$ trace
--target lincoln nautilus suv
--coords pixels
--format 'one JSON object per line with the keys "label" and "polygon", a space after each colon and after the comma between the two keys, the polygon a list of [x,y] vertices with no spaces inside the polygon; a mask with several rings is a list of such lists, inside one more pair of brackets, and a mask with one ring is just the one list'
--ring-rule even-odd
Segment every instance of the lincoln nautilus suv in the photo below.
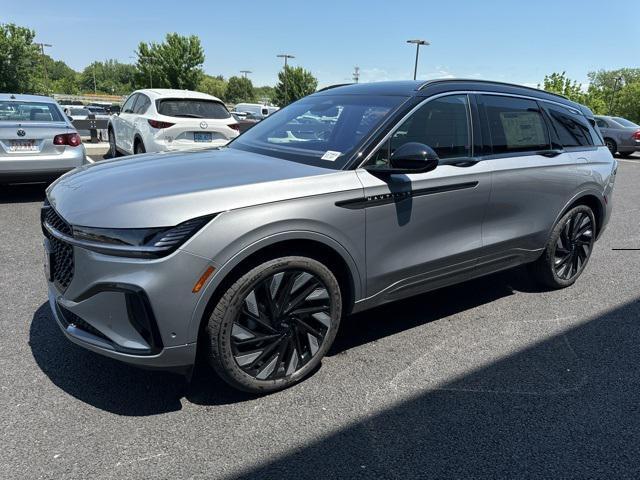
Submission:
{"label": "lincoln nautilus suv", "polygon": [[469,80],[438,80],[426,82],[407,81],[335,86],[310,95],[267,117],[224,147],[192,152],[141,155],[83,166],[65,175],[49,187],[41,216],[50,307],[66,338],[92,351],[136,365],[190,372],[198,351],[226,382],[249,392],[271,392],[299,382],[320,364],[345,315],[526,263],[533,278],[550,288],[568,287],[582,274],[610,216],[617,164],[597,130],[591,110],[559,96],[515,85]]}

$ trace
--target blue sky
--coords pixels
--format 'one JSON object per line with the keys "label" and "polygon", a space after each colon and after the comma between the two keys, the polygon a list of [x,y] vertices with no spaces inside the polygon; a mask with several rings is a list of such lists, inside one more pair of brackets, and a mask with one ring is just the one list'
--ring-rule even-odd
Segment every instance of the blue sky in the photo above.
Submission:
{"label": "blue sky", "polygon": [[92,61],[110,58],[129,63],[139,41],[160,41],[167,32],[199,35],[206,53],[204,69],[208,74],[238,75],[240,70],[252,70],[250,77],[256,85],[274,84],[282,62],[275,54],[286,52],[297,56],[291,63],[311,70],[322,86],[350,81],[355,64],[361,68],[361,81],[404,79],[412,77],[415,48],[405,43],[408,38],[423,38],[431,42],[431,46],[421,48],[419,78],[472,77],[535,85],[548,73],[565,70],[570,77],[584,83],[590,70],[639,66],[640,30],[637,15],[638,0],[538,0],[534,1],[478,0],[336,1],[332,0],[262,1],[126,1],[116,0],[96,2],[68,0],[58,1],[5,0],[0,12],[0,22],[12,22],[36,29],[37,39],[54,45],[47,53],[77,69],[82,69]]}

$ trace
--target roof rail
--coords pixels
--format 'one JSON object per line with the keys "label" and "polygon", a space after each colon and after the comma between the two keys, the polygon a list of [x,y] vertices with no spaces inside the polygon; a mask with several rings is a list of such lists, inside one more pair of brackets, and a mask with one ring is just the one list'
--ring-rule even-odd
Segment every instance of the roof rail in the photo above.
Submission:
{"label": "roof rail", "polygon": [[535,91],[544,93],[565,99],[570,100],[569,98],[563,95],[556,93],[540,89],[517,84],[505,82],[487,80],[475,79],[455,78],[457,79],[439,79],[429,80],[423,83],[419,86],[417,90],[421,90],[432,84],[436,83],[453,82],[469,82],[480,83],[495,84],[516,87]]}
{"label": "roof rail", "polygon": [[325,87],[316,91],[316,92],[320,92],[335,88],[344,86],[353,85],[353,83],[345,83],[341,84],[336,84]]}

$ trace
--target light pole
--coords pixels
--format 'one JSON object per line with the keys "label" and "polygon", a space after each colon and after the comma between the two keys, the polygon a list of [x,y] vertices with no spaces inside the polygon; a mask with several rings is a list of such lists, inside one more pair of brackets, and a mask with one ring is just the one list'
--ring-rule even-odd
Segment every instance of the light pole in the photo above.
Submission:
{"label": "light pole", "polygon": [[615,98],[619,83],[624,79],[620,76],[615,78],[615,80],[610,100],[609,107],[609,115],[611,115],[612,114]]}
{"label": "light pole", "polygon": [[242,77],[247,78],[247,75],[252,73],[252,71],[246,70],[241,70],[240,73],[244,76]]}
{"label": "light pole", "polygon": [[359,83],[360,73],[360,69],[357,65],[356,67],[355,65],[353,75],[353,79],[356,84]]}
{"label": "light pole", "polygon": [[53,47],[53,45],[45,43],[39,42],[41,43],[33,43],[36,45],[40,47],[43,68],[44,72],[45,80],[45,88],[49,89],[48,88],[48,75],[46,66],[45,55],[45,47]]}
{"label": "light pole", "polygon": [[283,80],[284,86],[284,105],[286,106],[288,102],[287,80],[287,63],[288,59],[292,59],[296,57],[295,56],[288,54],[278,54],[277,57],[279,58],[283,58],[284,60],[284,82]]}
{"label": "light pole", "polygon": [[424,40],[416,39],[412,39],[414,40],[407,40],[407,43],[414,44],[416,44],[416,53],[414,70],[414,74],[413,79],[416,80],[417,74],[418,61],[419,53],[419,49],[421,45],[427,46],[431,44],[428,41]]}

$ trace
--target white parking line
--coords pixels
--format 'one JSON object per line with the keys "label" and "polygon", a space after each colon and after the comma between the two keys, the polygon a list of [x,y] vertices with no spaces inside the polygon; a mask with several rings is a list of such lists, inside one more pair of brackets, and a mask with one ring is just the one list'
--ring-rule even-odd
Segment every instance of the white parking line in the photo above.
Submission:
{"label": "white parking line", "polygon": [[640,159],[638,160],[632,160],[618,159],[617,158],[618,162],[623,162],[633,164],[640,165]]}
{"label": "white parking line", "polygon": [[89,163],[95,163],[95,159],[94,161],[91,157],[87,156],[86,159]]}

